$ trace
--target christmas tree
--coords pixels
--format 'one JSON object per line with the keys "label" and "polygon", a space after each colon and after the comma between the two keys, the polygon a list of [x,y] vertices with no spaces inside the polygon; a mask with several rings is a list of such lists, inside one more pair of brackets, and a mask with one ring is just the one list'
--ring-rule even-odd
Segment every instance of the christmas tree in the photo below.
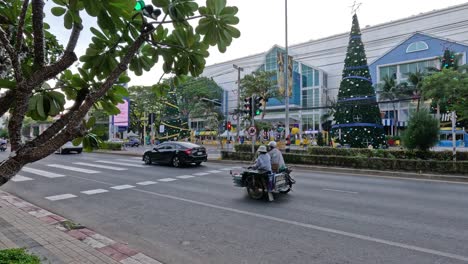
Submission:
{"label": "christmas tree", "polygon": [[190,131],[188,127],[187,119],[181,118],[180,110],[179,110],[176,93],[172,91],[168,93],[166,100],[164,100],[164,104],[163,111],[161,119],[161,125],[164,125],[164,135],[160,135],[161,141],[172,140],[174,139],[181,140],[190,136]]}
{"label": "christmas tree", "polygon": [[335,123],[332,127],[332,133],[333,137],[338,138],[341,144],[347,144],[355,148],[362,148],[371,145],[375,148],[386,144],[379,107],[376,101],[375,91],[373,87],[363,43],[361,39],[361,33],[356,13],[354,14],[353,21],[345,62],[342,78],[339,90],[336,112],[334,116]]}

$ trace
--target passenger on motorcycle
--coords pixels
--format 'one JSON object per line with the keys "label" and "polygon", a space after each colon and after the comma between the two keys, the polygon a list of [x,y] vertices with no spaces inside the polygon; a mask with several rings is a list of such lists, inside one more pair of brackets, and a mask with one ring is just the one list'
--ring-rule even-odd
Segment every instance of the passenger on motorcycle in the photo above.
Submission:
{"label": "passenger on motorcycle", "polygon": [[275,141],[271,141],[268,145],[270,150],[268,153],[271,158],[271,165],[272,171],[273,173],[277,173],[283,170],[286,166],[284,161],[283,156],[280,150],[276,148],[277,146],[276,142]]}
{"label": "passenger on motorcycle", "polygon": [[263,145],[258,148],[259,155],[255,162],[255,166],[254,164],[251,168],[262,172],[266,172],[271,173],[272,169],[271,168],[271,159],[269,155],[267,154],[267,150],[266,146],[263,146]]}

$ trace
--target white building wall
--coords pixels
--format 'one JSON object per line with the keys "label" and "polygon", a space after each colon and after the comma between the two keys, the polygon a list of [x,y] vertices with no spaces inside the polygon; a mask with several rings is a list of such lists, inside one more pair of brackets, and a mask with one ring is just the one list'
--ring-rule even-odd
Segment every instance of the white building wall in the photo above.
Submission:
{"label": "white building wall", "polygon": [[[360,21],[362,36],[369,64],[399,44],[415,32],[419,32],[431,34],[440,38],[448,38],[455,41],[468,44],[468,3],[433,11],[398,20],[369,27],[363,27],[366,21]],[[295,60],[324,70],[328,75],[328,91],[331,98],[336,98],[341,79],[344,62],[349,39],[349,32],[290,46],[289,52]],[[202,76],[211,77],[222,87],[229,92],[229,110],[236,108],[237,102],[237,71],[233,67],[233,63],[245,69],[240,75],[249,74],[263,64],[268,50],[263,53],[207,66]],[[351,16],[348,24],[351,29]],[[272,47],[277,43],[271,43]]]}

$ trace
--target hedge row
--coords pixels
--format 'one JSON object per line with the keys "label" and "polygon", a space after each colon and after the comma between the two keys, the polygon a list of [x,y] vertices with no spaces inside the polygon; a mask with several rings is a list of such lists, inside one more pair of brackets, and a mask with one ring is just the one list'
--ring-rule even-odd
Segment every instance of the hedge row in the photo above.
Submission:
{"label": "hedge row", "polygon": [[[463,161],[454,162],[448,161],[424,160],[394,159],[371,157],[372,158],[359,156],[358,157],[346,156],[334,156],[312,155],[302,155],[285,153],[283,156],[287,164],[319,165],[324,166],[346,167],[364,169],[386,170],[399,171],[422,172],[429,172],[447,174],[463,174],[468,175],[468,161]],[[253,159],[253,154],[242,152],[222,152],[222,159],[252,161]]]}
{"label": "hedge row", "polygon": [[122,143],[114,142],[100,142],[99,145],[99,149],[110,150],[121,150],[122,148]]}
{"label": "hedge row", "polygon": [[[394,159],[420,159],[427,160],[452,161],[452,151],[417,151],[403,150],[381,149],[368,149],[348,148],[350,149],[342,148],[310,147],[307,152],[311,155],[330,156],[343,156],[366,157],[374,157]],[[457,160],[462,161],[468,161],[468,152],[457,152]]]}
{"label": "hedge row", "polygon": [[[427,152],[421,151],[399,150],[385,149],[369,149],[347,148],[316,147],[309,147],[307,151],[301,150],[291,149],[291,153],[324,156],[343,156],[364,157],[369,158],[373,157],[377,158],[400,159],[418,159],[427,160],[452,161],[452,151],[431,151]],[[236,152],[251,152],[251,144],[238,144],[234,147]],[[468,161],[468,152],[457,152],[457,161]],[[255,145],[255,150],[257,150],[260,145]]]}

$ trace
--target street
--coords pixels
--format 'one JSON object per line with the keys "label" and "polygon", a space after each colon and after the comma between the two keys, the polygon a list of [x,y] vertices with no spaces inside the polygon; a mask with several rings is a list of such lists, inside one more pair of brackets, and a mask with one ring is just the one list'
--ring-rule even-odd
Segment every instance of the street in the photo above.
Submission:
{"label": "street", "polygon": [[[468,184],[349,175],[293,169],[297,183],[289,194],[276,196],[274,202],[256,201],[248,198],[245,190],[233,186],[229,170],[240,170],[242,165],[222,162],[207,162],[198,167],[175,168],[164,165],[143,165],[141,158],[117,155],[85,153],[77,155],[52,155],[45,159],[27,166],[11,181],[1,188],[32,203],[86,226],[116,240],[123,241],[166,264],[181,263],[365,263],[468,263]],[[0,160],[5,159],[9,153],[0,153]]]}

